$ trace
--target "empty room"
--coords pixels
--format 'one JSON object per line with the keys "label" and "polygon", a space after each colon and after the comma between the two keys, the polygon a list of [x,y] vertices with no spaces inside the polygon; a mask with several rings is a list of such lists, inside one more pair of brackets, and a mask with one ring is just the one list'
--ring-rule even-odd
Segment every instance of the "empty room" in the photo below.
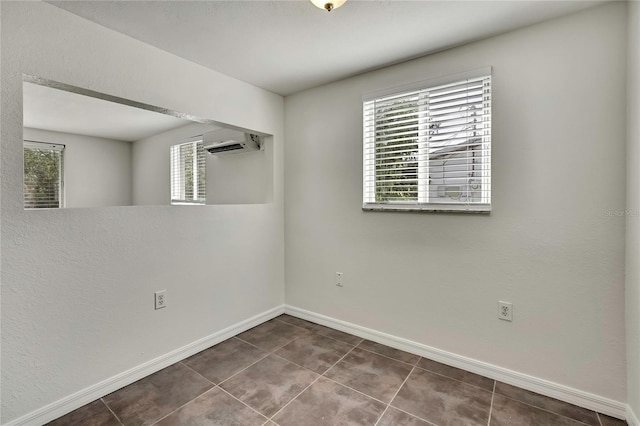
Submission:
{"label": "empty room", "polygon": [[4,1],[0,1],[0,424],[7,426],[73,425],[86,426],[190,425],[259,426],[640,426],[640,1],[625,1],[443,1],[292,0],[288,1]]}

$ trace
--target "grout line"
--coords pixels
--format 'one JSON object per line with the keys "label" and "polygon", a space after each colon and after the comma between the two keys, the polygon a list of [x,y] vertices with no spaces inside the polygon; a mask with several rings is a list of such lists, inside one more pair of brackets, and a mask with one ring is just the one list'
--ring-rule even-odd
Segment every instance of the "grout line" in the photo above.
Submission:
{"label": "grout line", "polygon": [[[415,367],[419,369],[428,373],[434,374],[458,382],[468,385],[487,392],[492,392],[492,391],[478,385],[470,383],[466,381],[455,378],[445,374],[427,369],[416,365]],[[458,369],[468,373],[475,374],[463,369]],[[494,381],[494,389],[495,387],[495,379],[490,379]],[[483,376],[477,375],[489,379],[489,377]],[[456,368],[455,366],[451,368]]]}
{"label": "grout line", "polygon": [[272,355],[279,357],[288,362],[311,372],[319,375],[330,381],[343,387],[347,388],[368,398],[376,401],[386,405],[387,403],[363,392],[344,384],[337,381],[325,375],[323,375],[336,365],[334,364],[322,373],[319,373],[304,366],[296,363],[282,356],[277,354]]}
{"label": "grout line", "polygon": [[[309,331],[315,332],[312,328],[308,328],[298,325],[292,323],[278,318],[280,316],[273,318],[274,319],[289,325],[294,325],[301,328],[304,328]],[[320,325],[318,324],[310,321],[304,320],[296,317],[290,316],[293,318],[299,319],[300,321],[304,321],[310,324],[316,325]]]}
{"label": "grout line", "polygon": [[217,386],[213,386],[213,387],[202,393],[198,395],[184,404],[178,407],[169,413],[153,421],[150,425],[151,426],[158,424],[158,423],[166,418],[184,407],[188,405],[196,399],[214,390]]}
{"label": "grout line", "polygon": [[428,425],[435,426],[441,426],[443,425],[438,425],[434,423],[416,415],[402,409],[395,406],[390,406],[392,405],[389,406],[395,410],[401,411],[403,413],[427,423]]}
{"label": "grout line", "polygon": [[290,360],[283,356],[276,353],[273,353],[273,355],[279,358],[304,369],[312,372],[319,375],[321,375],[324,373],[319,373],[316,371],[312,370],[309,368]]}
{"label": "grout line", "polygon": [[272,420],[274,418],[299,396],[319,380],[322,376],[318,375],[319,376],[315,379],[307,386],[301,391],[293,398],[277,411],[270,417],[269,416],[269,420]]}
{"label": "grout line", "polygon": [[389,407],[398,394],[409,378],[417,366],[413,366],[412,370],[409,373],[405,378],[402,383],[394,394],[393,396],[386,405],[385,409],[381,415],[376,422],[374,426],[377,426],[379,422],[387,411]]}
{"label": "grout line", "polygon": [[[307,328],[281,320],[276,317],[274,319],[284,323],[290,325],[305,329],[313,334],[317,334],[324,337],[346,344],[356,346],[356,347],[366,340],[366,339],[354,335],[349,333],[343,332],[339,330],[309,321],[300,319],[300,320],[308,322],[316,326],[323,327],[330,330],[356,337],[363,340],[355,344],[329,336],[323,334],[315,329],[311,328]],[[298,318],[293,316],[292,316],[294,318]]]}
{"label": "grout line", "polygon": [[255,409],[244,402],[229,392],[224,389],[220,387],[221,392],[222,391],[234,399],[238,401],[250,409],[266,419],[264,424],[268,423],[269,422],[269,418]]}
{"label": "grout line", "polygon": [[364,396],[370,399],[372,399],[384,405],[388,405],[387,403],[363,392],[344,384],[337,381],[327,376],[322,375],[324,378],[334,383],[351,390]]}
{"label": "grout line", "polygon": [[[517,399],[506,395],[501,394],[499,395],[503,397],[527,406],[532,407],[536,409],[550,413],[559,417],[568,419],[572,421],[580,424],[590,426],[587,424],[580,420],[563,415],[545,408],[530,404]],[[598,414],[596,411],[577,406],[569,403],[564,403],[571,406],[581,408],[585,410],[590,411],[596,414],[596,415],[599,420]],[[565,402],[550,397],[546,397],[556,401]],[[526,390],[522,388],[518,388],[518,389]]]}
{"label": "grout line", "polygon": [[236,336],[234,336],[234,338],[253,347],[257,349],[259,349],[264,352],[270,352],[265,350],[247,341],[243,340],[243,339]]}
{"label": "grout line", "polygon": [[489,413],[487,426],[490,426],[492,413],[493,404],[495,395],[496,382],[494,379],[494,381],[491,400]]}
{"label": "grout line", "polygon": [[[311,383],[300,392],[293,398],[288,402],[269,418],[271,420],[274,418],[281,412],[290,404],[295,400],[303,393],[314,384],[322,377],[325,377],[322,375],[318,375],[318,377]],[[355,347],[354,345],[354,348],[353,348],[345,354],[328,369],[332,368],[348,355]]]}
{"label": "grout line", "polygon": [[420,359],[419,355],[418,357],[418,361],[417,361],[413,364],[402,361],[396,358],[391,357],[377,352],[375,351],[363,348],[358,345],[357,344],[356,348],[376,355],[384,357],[388,359],[402,363],[406,365],[412,366],[416,366]]}
{"label": "grout line", "polygon": [[179,363],[199,376],[203,378],[215,386],[216,384],[216,383],[210,380],[200,373],[192,368],[182,361],[179,361]]}
{"label": "grout line", "polygon": [[124,426],[124,424],[115,413],[104,400],[103,398],[99,398],[100,400],[106,407],[116,419],[120,424]]}
{"label": "grout line", "polygon": [[603,426],[602,421],[600,417],[600,415],[597,411],[596,414],[596,415],[600,426]]}
{"label": "grout line", "polygon": [[284,347],[295,341],[302,339],[302,338],[310,336],[311,335],[307,335],[305,336],[300,336],[296,337],[284,344],[280,346],[279,346],[269,353],[273,354]]}
{"label": "grout line", "polygon": [[354,343],[347,342],[343,340],[333,337],[325,335],[320,332],[315,332],[316,334],[338,341],[351,345],[355,347],[362,343],[365,339],[358,336],[330,328],[331,327],[325,327],[333,331],[346,334],[347,335],[356,337],[361,340],[354,344]]}
{"label": "grout line", "polygon": [[239,374],[243,372],[252,366],[268,357],[272,353],[265,353],[267,354],[257,360],[246,367],[238,371],[232,375],[222,381],[217,385],[220,386],[229,380],[233,378]]}
{"label": "grout line", "polygon": [[[418,357],[417,361],[412,365],[416,367],[417,367],[421,359],[423,359],[423,357],[422,356],[418,356]],[[409,353],[408,351],[407,353]]]}
{"label": "grout line", "polygon": [[296,337],[295,337],[283,344],[270,351],[255,345],[236,336],[233,337],[237,339],[239,339],[238,340],[264,352],[273,353],[285,346],[286,346],[291,343],[302,338],[310,336],[311,335],[304,335]]}

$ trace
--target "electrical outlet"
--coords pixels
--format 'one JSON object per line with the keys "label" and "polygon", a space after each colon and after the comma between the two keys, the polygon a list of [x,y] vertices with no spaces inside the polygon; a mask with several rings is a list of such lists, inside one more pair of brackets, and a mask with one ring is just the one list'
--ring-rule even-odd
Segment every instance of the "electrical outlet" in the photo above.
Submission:
{"label": "electrical outlet", "polygon": [[343,273],[341,272],[336,272],[335,279],[336,280],[335,282],[336,286],[341,287],[343,287]]}
{"label": "electrical outlet", "polygon": [[154,293],[155,297],[155,308],[156,310],[167,307],[167,301],[166,290],[162,290]]}
{"label": "electrical outlet", "polygon": [[498,318],[502,320],[508,321],[512,321],[513,319],[513,308],[512,303],[508,302],[500,301],[498,303]]}

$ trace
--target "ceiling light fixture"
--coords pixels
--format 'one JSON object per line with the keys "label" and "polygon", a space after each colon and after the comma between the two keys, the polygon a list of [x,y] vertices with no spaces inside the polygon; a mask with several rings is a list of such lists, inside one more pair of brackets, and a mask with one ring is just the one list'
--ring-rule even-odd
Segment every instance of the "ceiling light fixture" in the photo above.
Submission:
{"label": "ceiling light fixture", "polygon": [[316,6],[321,9],[324,9],[330,12],[334,9],[336,9],[343,5],[346,1],[347,0],[311,0],[312,3]]}

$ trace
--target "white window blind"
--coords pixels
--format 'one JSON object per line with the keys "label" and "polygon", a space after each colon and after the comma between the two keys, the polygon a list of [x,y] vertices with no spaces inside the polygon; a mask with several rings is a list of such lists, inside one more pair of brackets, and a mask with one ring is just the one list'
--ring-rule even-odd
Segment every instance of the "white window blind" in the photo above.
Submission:
{"label": "white window blind", "polygon": [[443,84],[421,83],[422,87],[414,87],[367,99],[363,103],[363,209],[386,210],[490,211],[491,201],[491,75],[487,74],[459,79]]}
{"label": "white window blind", "polygon": [[206,200],[206,177],[205,154],[202,140],[196,140],[178,144],[171,146],[170,157],[171,183],[171,204],[205,204]]}
{"label": "white window blind", "polygon": [[23,180],[24,209],[57,208],[63,207],[63,159],[64,145],[29,141],[24,141],[23,150],[24,171]]}

